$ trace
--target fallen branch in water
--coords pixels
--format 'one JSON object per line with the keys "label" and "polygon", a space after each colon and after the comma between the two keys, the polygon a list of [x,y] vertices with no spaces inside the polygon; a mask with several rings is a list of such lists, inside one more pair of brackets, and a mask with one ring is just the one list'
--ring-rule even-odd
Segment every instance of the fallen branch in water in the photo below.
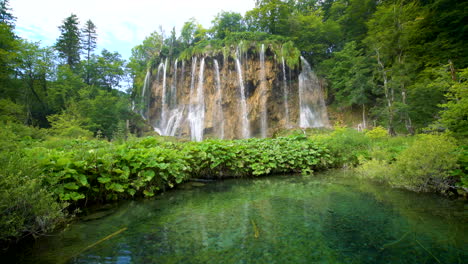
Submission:
{"label": "fallen branch in water", "polygon": [[388,247],[397,244],[403,240],[411,231],[406,232],[400,239],[399,239],[393,242],[388,243],[383,245],[381,249],[382,250],[383,250]]}
{"label": "fallen branch in water", "polygon": [[127,230],[127,227],[125,227],[107,236],[92,244],[81,250],[76,254],[72,257],[70,258],[73,258],[77,256],[91,248],[113,237],[121,233],[126,230]]}
{"label": "fallen branch in water", "polygon": [[253,226],[254,232],[254,236],[256,239],[259,238],[259,231],[257,226],[254,221],[255,220],[251,220]]}
{"label": "fallen branch in water", "polygon": [[416,239],[414,240],[427,252],[439,263],[441,263],[439,259],[436,257],[427,249]]}

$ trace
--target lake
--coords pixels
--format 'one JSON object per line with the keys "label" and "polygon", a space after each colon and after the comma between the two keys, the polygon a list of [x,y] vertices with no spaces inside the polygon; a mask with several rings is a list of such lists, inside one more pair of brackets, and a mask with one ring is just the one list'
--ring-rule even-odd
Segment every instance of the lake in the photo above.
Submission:
{"label": "lake", "polygon": [[233,179],[203,183],[192,181],[152,199],[122,202],[115,205],[95,208],[62,231],[41,239],[23,252],[18,252],[15,261],[23,263],[232,263],[465,263],[468,259],[468,206],[466,202],[453,200],[433,194],[420,194],[397,189],[359,179],[351,172],[337,170],[311,176],[289,175],[248,179]]}

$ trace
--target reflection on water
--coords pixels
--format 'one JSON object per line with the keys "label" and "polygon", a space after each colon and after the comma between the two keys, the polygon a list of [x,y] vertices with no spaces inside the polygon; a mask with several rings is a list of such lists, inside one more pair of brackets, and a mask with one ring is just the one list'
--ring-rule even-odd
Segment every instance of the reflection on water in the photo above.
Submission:
{"label": "reflection on water", "polygon": [[[462,263],[468,259],[468,208],[462,201],[452,201],[435,195],[417,194],[359,181],[346,172],[337,171],[318,176],[283,176],[255,179],[229,180],[211,183],[198,187],[189,187],[166,193],[152,200],[124,202],[116,209],[90,214],[84,221],[73,224],[68,229],[53,237],[39,240],[30,252],[24,253],[18,261],[34,263]],[[107,237],[122,228],[126,230],[114,236]]]}

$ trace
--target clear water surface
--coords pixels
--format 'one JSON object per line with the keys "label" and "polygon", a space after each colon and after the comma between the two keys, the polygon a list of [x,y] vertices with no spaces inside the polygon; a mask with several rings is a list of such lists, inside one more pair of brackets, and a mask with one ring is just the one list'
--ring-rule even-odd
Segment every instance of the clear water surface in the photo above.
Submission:
{"label": "clear water surface", "polygon": [[468,205],[462,201],[455,201],[432,194],[417,194],[359,180],[348,172],[335,171],[314,176],[280,176],[251,179],[236,179],[207,183],[187,183],[177,190],[167,192],[153,199],[123,202],[111,208],[96,210],[70,226],[64,231],[38,241],[32,247],[15,258],[22,263],[252,263],[468,263]]}

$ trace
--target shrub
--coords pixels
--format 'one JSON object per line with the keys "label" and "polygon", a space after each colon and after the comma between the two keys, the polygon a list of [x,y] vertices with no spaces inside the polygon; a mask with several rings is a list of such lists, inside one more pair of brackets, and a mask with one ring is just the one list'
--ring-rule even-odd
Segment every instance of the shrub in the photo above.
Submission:
{"label": "shrub", "polygon": [[373,139],[377,139],[388,138],[389,136],[387,130],[381,126],[377,126],[372,129],[365,132],[365,134],[368,138]]}
{"label": "shrub", "polygon": [[37,171],[33,160],[26,159],[18,152],[4,152],[0,154],[0,160],[2,165],[0,168],[0,213],[0,242],[4,243],[17,240],[26,236],[38,236],[54,230],[57,226],[65,220],[67,214],[63,211],[67,204],[58,202],[55,196],[44,187]]}
{"label": "shrub", "polygon": [[361,161],[369,158],[369,151],[371,146],[371,142],[369,138],[365,137],[359,132],[353,129],[341,127],[343,128],[337,128],[332,133],[325,135],[320,135],[312,136],[311,139],[322,143],[326,148],[330,150],[333,164],[335,167],[352,166],[358,165]]}
{"label": "shrub", "polygon": [[394,168],[394,176],[389,181],[394,185],[399,186],[418,191],[440,191],[445,190],[454,183],[450,176],[451,171],[457,168],[458,154],[456,153],[457,147],[453,139],[444,135],[419,135],[416,141],[407,149],[402,152],[397,158],[396,162],[393,164]]}

